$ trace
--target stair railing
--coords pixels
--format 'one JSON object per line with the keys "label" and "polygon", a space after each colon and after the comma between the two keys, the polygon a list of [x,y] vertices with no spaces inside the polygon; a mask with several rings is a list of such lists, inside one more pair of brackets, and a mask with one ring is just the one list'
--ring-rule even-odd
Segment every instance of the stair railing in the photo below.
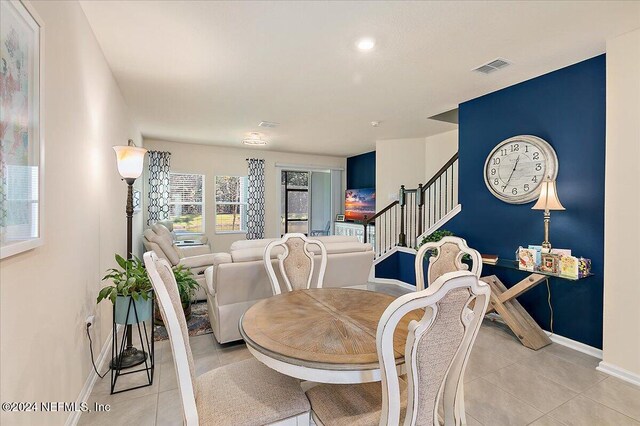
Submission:
{"label": "stair railing", "polygon": [[430,179],[424,185],[420,184],[417,188],[408,189],[401,185],[398,196],[398,200],[394,201],[370,218],[365,218],[362,224],[364,228],[364,242],[372,242],[377,258],[397,246],[415,248],[419,243],[418,239],[421,235],[432,227],[457,205],[457,194],[456,179],[458,164],[458,152]]}

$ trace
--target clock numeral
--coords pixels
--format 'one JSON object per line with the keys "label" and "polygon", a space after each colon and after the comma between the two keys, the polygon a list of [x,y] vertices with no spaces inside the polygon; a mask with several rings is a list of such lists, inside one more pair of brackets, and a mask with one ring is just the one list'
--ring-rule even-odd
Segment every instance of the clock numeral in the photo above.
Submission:
{"label": "clock numeral", "polygon": [[503,185],[505,186],[502,186],[502,191],[505,192],[507,185]]}
{"label": "clock numeral", "polygon": [[514,144],[512,145],[511,146],[511,152],[519,151],[519,144]]}
{"label": "clock numeral", "polygon": [[530,187],[529,188],[529,184],[524,184],[524,191],[529,191]]}
{"label": "clock numeral", "polygon": [[498,185],[499,184],[499,180],[500,179],[496,178],[494,180],[494,185]]}
{"label": "clock numeral", "polygon": [[512,194],[515,195],[517,195],[518,191],[517,188],[513,188],[512,190]]}
{"label": "clock numeral", "polygon": [[500,163],[500,158],[493,158],[492,163],[494,165],[499,165]]}
{"label": "clock numeral", "polygon": [[541,163],[537,163],[535,169],[536,171],[540,171],[542,168]]}
{"label": "clock numeral", "polygon": [[507,154],[507,149],[501,149],[500,152],[501,156],[506,156]]}
{"label": "clock numeral", "polygon": [[525,145],[525,153],[528,153],[529,152],[529,148],[528,150],[529,146],[527,145]]}
{"label": "clock numeral", "polygon": [[533,160],[539,160],[539,152],[535,152],[533,155]]}
{"label": "clock numeral", "polygon": [[496,174],[496,169],[491,169],[491,174],[492,176]]}
{"label": "clock numeral", "polygon": [[535,183],[537,183],[537,178],[538,177],[534,176],[531,181]]}

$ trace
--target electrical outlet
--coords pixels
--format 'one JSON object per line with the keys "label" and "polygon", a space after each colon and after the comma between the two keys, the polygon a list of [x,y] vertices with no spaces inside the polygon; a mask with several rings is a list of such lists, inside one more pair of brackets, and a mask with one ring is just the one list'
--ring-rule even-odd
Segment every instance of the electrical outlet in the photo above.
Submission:
{"label": "electrical outlet", "polygon": [[85,320],[85,322],[87,327],[91,327],[94,323],[95,317],[94,315],[89,315]]}

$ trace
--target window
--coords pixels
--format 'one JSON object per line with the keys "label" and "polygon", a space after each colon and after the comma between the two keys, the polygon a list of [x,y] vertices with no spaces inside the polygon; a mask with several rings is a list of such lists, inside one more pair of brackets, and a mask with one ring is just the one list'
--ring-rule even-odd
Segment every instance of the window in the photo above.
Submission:
{"label": "window", "polygon": [[169,216],[173,223],[175,233],[204,233],[203,207],[203,192],[204,176],[199,174],[175,173],[170,173],[170,183]]}
{"label": "window", "polygon": [[246,232],[247,192],[247,177],[231,176],[216,176],[215,181],[216,217],[216,233],[235,232]]}

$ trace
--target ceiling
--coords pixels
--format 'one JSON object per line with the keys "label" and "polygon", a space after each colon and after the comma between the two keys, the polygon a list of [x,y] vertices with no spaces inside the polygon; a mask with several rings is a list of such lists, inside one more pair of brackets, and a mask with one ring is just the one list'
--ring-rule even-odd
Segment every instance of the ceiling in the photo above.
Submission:
{"label": "ceiling", "polygon": [[[133,116],[144,137],[176,141],[241,147],[240,141],[251,131],[261,131],[270,144],[264,149],[345,156],[374,150],[376,140],[421,137],[456,128],[454,124],[427,119],[474,98],[605,52],[605,40],[640,26],[640,2],[613,1],[451,2],[316,2],[100,1],[93,0],[80,2],[108,61]],[[488,75],[470,71],[499,56],[513,62],[511,66]],[[366,36],[376,39],[376,48],[366,53],[356,50],[355,41]],[[257,126],[263,120],[281,123],[277,128],[263,129]],[[371,127],[371,121],[381,121],[379,127]]]}

